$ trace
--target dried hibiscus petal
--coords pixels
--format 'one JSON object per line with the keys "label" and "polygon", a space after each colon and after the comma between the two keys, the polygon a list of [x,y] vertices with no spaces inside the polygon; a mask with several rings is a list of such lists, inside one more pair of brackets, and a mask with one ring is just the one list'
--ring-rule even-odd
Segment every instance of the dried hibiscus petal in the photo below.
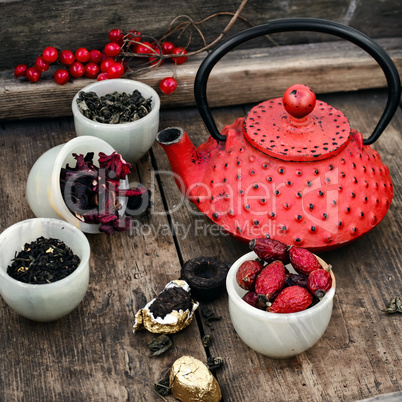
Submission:
{"label": "dried hibiscus petal", "polygon": [[111,155],[107,155],[101,151],[99,154],[99,164],[100,168],[107,170],[109,174],[108,174],[110,178],[116,180],[120,180],[125,179],[130,172],[132,167],[130,163],[127,162],[121,157],[122,156],[115,151]]}
{"label": "dried hibiscus petal", "polygon": [[[111,234],[129,230],[134,216],[146,211],[150,205],[150,191],[143,186],[133,189],[119,190],[120,183],[130,172],[131,165],[125,161],[116,151],[109,155],[99,152],[99,168],[93,164],[94,153],[90,152],[85,155],[81,154],[73,154],[77,164],[73,167],[68,165],[61,169],[60,180],[60,186],[65,203],[73,214],[80,220],[87,223],[100,224],[99,231]],[[122,206],[117,197],[127,197],[127,207],[123,215],[121,211]]]}

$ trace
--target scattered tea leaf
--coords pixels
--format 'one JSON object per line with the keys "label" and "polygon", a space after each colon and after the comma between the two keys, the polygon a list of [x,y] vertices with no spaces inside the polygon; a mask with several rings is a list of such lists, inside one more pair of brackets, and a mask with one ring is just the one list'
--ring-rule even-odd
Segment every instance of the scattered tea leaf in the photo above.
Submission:
{"label": "scattered tea leaf", "polygon": [[150,356],[153,357],[158,356],[164,353],[165,352],[172,346],[172,342],[170,338],[166,335],[162,334],[153,339],[149,344],[148,342],[148,346],[151,351],[151,352]]}
{"label": "scattered tea leaf", "polygon": [[209,326],[211,326],[211,322],[221,320],[222,317],[220,316],[215,315],[215,312],[211,309],[208,307],[204,306],[201,310],[201,312],[202,316],[206,319],[208,327]]}
{"label": "scattered tea leaf", "polygon": [[382,311],[389,313],[390,314],[400,312],[398,313],[402,313],[402,299],[401,301],[400,297],[395,297],[393,298],[392,298],[389,304],[386,309]]}
{"label": "scattered tea leaf", "polygon": [[209,348],[211,344],[211,335],[207,334],[202,337],[202,341],[204,348]]}
{"label": "scattered tea leaf", "polygon": [[223,366],[223,358],[221,357],[214,357],[210,356],[209,358],[208,356],[207,363],[208,367],[211,372]]}
{"label": "scattered tea leaf", "polygon": [[169,395],[171,391],[169,385],[169,375],[166,377],[165,377],[159,381],[160,382],[154,384],[154,389],[157,394],[162,397],[168,396]]}

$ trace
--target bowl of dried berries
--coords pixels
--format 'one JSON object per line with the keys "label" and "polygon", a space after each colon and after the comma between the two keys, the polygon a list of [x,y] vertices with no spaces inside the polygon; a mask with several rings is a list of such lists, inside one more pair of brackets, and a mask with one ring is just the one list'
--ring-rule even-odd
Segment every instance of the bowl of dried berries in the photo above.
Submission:
{"label": "bowl of dried berries", "polygon": [[236,261],[231,267],[227,276],[226,284],[229,300],[229,311],[234,328],[241,339],[251,348],[271,358],[287,358],[301,353],[312,347],[323,335],[331,319],[336,282],[330,265],[306,249],[288,246],[276,240],[263,238],[251,240],[250,245],[251,251]]}
{"label": "bowl of dried berries", "polygon": [[137,162],[151,147],[156,137],[159,127],[160,98],[155,90],[149,86],[138,81],[127,79],[111,79],[96,82],[85,87],[76,94],[72,102],[72,108],[74,119],[75,129],[77,136],[87,135],[98,137],[109,143],[127,161],[131,163]]}
{"label": "bowl of dried berries", "polygon": [[56,219],[40,218],[34,218],[16,223],[5,230],[0,235],[0,293],[6,303],[16,312],[25,317],[35,321],[54,321],[68,314],[77,307],[86,294],[89,282],[89,269],[90,247],[87,238],[79,229],[64,221]]}

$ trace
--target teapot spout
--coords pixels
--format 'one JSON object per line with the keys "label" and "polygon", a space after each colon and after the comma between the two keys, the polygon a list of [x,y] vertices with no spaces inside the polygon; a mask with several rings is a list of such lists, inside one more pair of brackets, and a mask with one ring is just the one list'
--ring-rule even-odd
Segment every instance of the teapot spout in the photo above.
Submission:
{"label": "teapot spout", "polygon": [[180,190],[187,198],[191,198],[192,192],[203,177],[206,166],[206,161],[203,156],[193,144],[187,134],[182,128],[176,127],[169,127],[159,132],[156,138],[157,142],[160,144],[167,154],[176,183]]}

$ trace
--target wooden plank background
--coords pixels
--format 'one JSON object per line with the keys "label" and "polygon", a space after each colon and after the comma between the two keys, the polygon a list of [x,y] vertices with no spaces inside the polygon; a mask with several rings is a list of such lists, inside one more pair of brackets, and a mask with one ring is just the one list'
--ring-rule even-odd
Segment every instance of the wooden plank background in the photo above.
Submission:
{"label": "wooden plank background", "polygon": [[[196,1],[178,0],[155,0],[151,3],[138,0],[131,1],[123,0],[117,3],[99,0],[64,0],[60,1],[40,0],[1,0],[0,5],[0,69],[13,69],[17,63],[31,63],[48,45],[74,50],[82,46],[102,49],[107,42],[107,33],[114,28],[120,28],[124,30],[138,29],[143,33],[158,38],[162,36],[171,21],[178,16],[186,15],[197,21],[216,13],[223,12],[235,13],[240,4],[241,0],[228,0],[221,2],[213,0]],[[292,17],[308,17],[323,18],[343,23],[351,26],[374,38],[402,37],[402,9],[400,0],[387,0],[383,1],[371,0],[360,1],[356,0],[320,0],[291,1],[269,0],[249,0],[241,15],[252,24],[257,25],[273,19]],[[214,40],[220,33],[231,17],[223,15],[208,21],[202,27],[207,42]],[[275,37],[280,45],[324,40],[328,40],[328,36],[312,35],[304,34],[286,34]],[[230,34],[248,27],[249,23],[238,19]],[[198,49],[201,44],[195,32],[191,43],[193,48]],[[186,45],[187,39],[185,34],[179,41]]]}
{"label": "wooden plank background", "polygon": [[[153,191],[154,211],[147,217],[142,218],[140,230],[108,237],[101,235],[88,235],[92,250],[90,284],[85,300],[71,314],[53,323],[43,324],[31,322],[17,315],[0,300],[0,400],[11,401],[161,401],[153,392],[153,385],[179,356],[189,354],[203,361],[209,356],[224,357],[224,367],[216,372],[225,401],[242,402],[246,400],[265,401],[353,401],[402,391],[402,353],[400,337],[402,326],[400,315],[386,315],[382,311],[392,297],[400,295],[402,275],[399,240],[402,234],[401,149],[402,113],[399,109],[395,118],[374,146],[390,169],[395,186],[394,200],[383,222],[370,233],[353,244],[320,256],[333,265],[337,281],[337,289],[332,319],[324,336],[312,349],[294,358],[282,360],[272,360],[250,350],[237,336],[230,322],[226,294],[222,295],[216,302],[207,304],[222,319],[207,326],[201,314],[188,328],[172,337],[175,346],[158,359],[149,358],[147,344],[154,336],[146,332],[131,334],[135,312],[159,292],[166,282],[177,277],[183,261],[202,255],[217,256],[230,264],[247,251],[247,246],[225,236],[216,236],[214,225],[184,201],[172,179],[166,156],[158,144],[154,145],[151,153],[142,160],[131,178],[132,183],[139,179]],[[16,222],[33,216],[25,199],[25,184],[30,168],[36,159],[49,148],[74,137],[72,118],[42,120],[6,122],[0,126],[0,169],[3,173],[0,197],[0,231]],[[344,111],[352,126],[368,136],[382,111],[386,97],[383,91],[360,91],[355,93],[328,95],[323,100]],[[182,125],[197,145],[209,136],[195,108],[162,110],[161,128],[173,125]],[[247,107],[216,108],[213,113],[220,128],[246,113]],[[206,350],[201,345],[202,334],[212,335],[212,346]],[[171,228],[170,232],[160,231],[156,238],[151,228]]]}
{"label": "wooden plank background", "polygon": [[[235,49],[224,57],[212,70],[208,83],[208,101],[211,106],[222,106],[257,102],[276,97],[282,96],[287,87],[296,83],[303,83],[313,88],[317,94],[385,87],[386,83],[383,72],[374,59],[356,46],[345,41],[331,42],[300,45],[292,45],[258,49]],[[95,80],[81,78],[72,80],[63,87],[53,82],[51,71],[46,72],[40,81],[33,84],[24,79],[16,79],[11,70],[0,73],[0,119],[11,120],[41,117],[71,116],[71,103],[75,93]],[[200,54],[191,58],[184,64],[174,69],[173,63],[169,62],[140,75],[130,76],[151,86],[160,94],[162,108],[182,107],[194,105],[194,82],[195,74],[204,56]],[[402,72],[402,38],[381,39],[378,42],[390,55],[400,72]],[[178,82],[178,89],[172,95],[163,95],[159,89],[159,82],[165,77],[175,74]]]}

